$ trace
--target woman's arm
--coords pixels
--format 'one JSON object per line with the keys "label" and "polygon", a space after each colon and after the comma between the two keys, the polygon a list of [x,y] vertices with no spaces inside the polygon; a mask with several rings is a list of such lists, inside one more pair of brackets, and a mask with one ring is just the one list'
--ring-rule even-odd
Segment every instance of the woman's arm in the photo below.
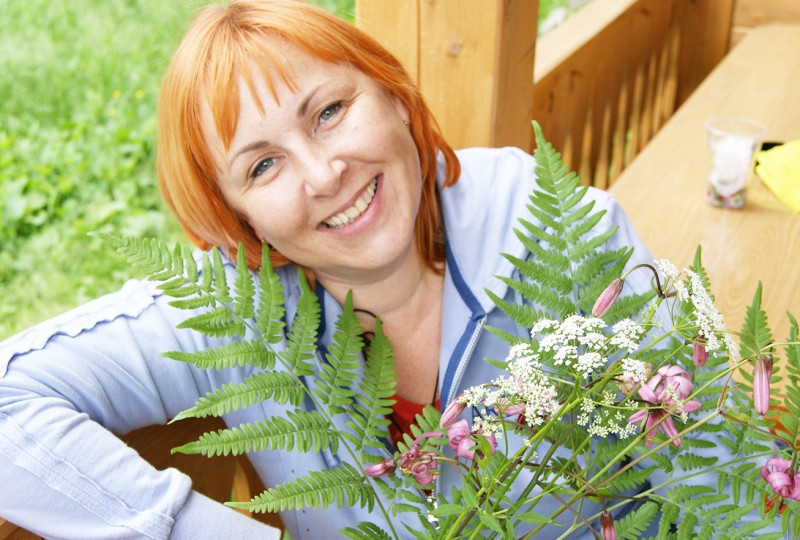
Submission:
{"label": "woman's arm", "polygon": [[269,537],[269,528],[191,491],[191,479],[174,469],[157,471],[111,433],[123,433],[145,425],[162,424],[222,381],[211,381],[209,375],[188,365],[160,357],[163,352],[173,350],[189,351],[208,345],[197,333],[174,329],[187,314],[170,308],[149,284],[131,283],[118,293],[102,298],[0,345],[0,414],[0,513],[9,520],[48,538],[220,538],[235,535]]}

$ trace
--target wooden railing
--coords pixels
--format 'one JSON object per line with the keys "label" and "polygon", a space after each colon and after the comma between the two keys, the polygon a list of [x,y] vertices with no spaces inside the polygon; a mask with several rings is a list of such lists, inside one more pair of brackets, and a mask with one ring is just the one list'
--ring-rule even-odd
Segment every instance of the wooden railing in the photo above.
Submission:
{"label": "wooden railing", "polygon": [[579,172],[585,182],[606,188],[655,133],[728,50],[734,0],[594,0],[538,42],[534,33],[539,0],[357,0],[356,24],[378,39],[408,67],[454,147],[514,145],[532,151],[530,120],[535,119],[542,125],[546,137],[563,155],[568,166]]}

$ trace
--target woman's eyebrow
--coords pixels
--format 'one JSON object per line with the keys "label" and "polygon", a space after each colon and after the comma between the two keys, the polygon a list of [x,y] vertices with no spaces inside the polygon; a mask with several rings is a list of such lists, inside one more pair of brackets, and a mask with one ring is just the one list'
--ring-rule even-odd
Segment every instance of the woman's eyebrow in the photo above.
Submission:
{"label": "woman's eyebrow", "polygon": [[319,84],[310,91],[300,104],[298,109],[297,116],[299,118],[303,117],[306,113],[308,106],[310,102],[316,94],[323,86],[323,84]]}
{"label": "woman's eyebrow", "polygon": [[267,147],[270,143],[265,140],[260,140],[249,143],[237,151],[229,161],[229,168],[232,168],[235,161],[242,155],[252,151]]}

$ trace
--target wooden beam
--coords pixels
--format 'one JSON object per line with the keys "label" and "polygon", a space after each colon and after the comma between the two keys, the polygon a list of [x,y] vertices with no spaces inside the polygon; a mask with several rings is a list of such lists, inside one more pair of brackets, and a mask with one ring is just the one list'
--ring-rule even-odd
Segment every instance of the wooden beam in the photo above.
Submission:
{"label": "wooden beam", "polygon": [[406,0],[387,2],[383,0],[356,0],[356,24],[370,34],[401,60],[412,75],[450,143],[457,148],[472,146],[517,146],[530,150],[532,142],[532,97],[533,64],[539,0]]}

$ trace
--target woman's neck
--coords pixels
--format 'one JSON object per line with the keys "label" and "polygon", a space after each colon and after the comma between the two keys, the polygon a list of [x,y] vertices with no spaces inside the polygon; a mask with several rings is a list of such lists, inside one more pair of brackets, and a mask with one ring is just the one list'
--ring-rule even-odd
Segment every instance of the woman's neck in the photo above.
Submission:
{"label": "woman's neck", "polygon": [[348,290],[353,290],[353,303],[364,331],[374,331],[374,315],[381,318],[383,331],[394,349],[396,364],[397,393],[409,401],[416,403],[430,403],[431,396],[436,396],[436,381],[438,375],[444,281],[444,276],[421,263],[387,275],[384,279],[366,280],[351,284],[317,277],[329,293],[342,304]]}

